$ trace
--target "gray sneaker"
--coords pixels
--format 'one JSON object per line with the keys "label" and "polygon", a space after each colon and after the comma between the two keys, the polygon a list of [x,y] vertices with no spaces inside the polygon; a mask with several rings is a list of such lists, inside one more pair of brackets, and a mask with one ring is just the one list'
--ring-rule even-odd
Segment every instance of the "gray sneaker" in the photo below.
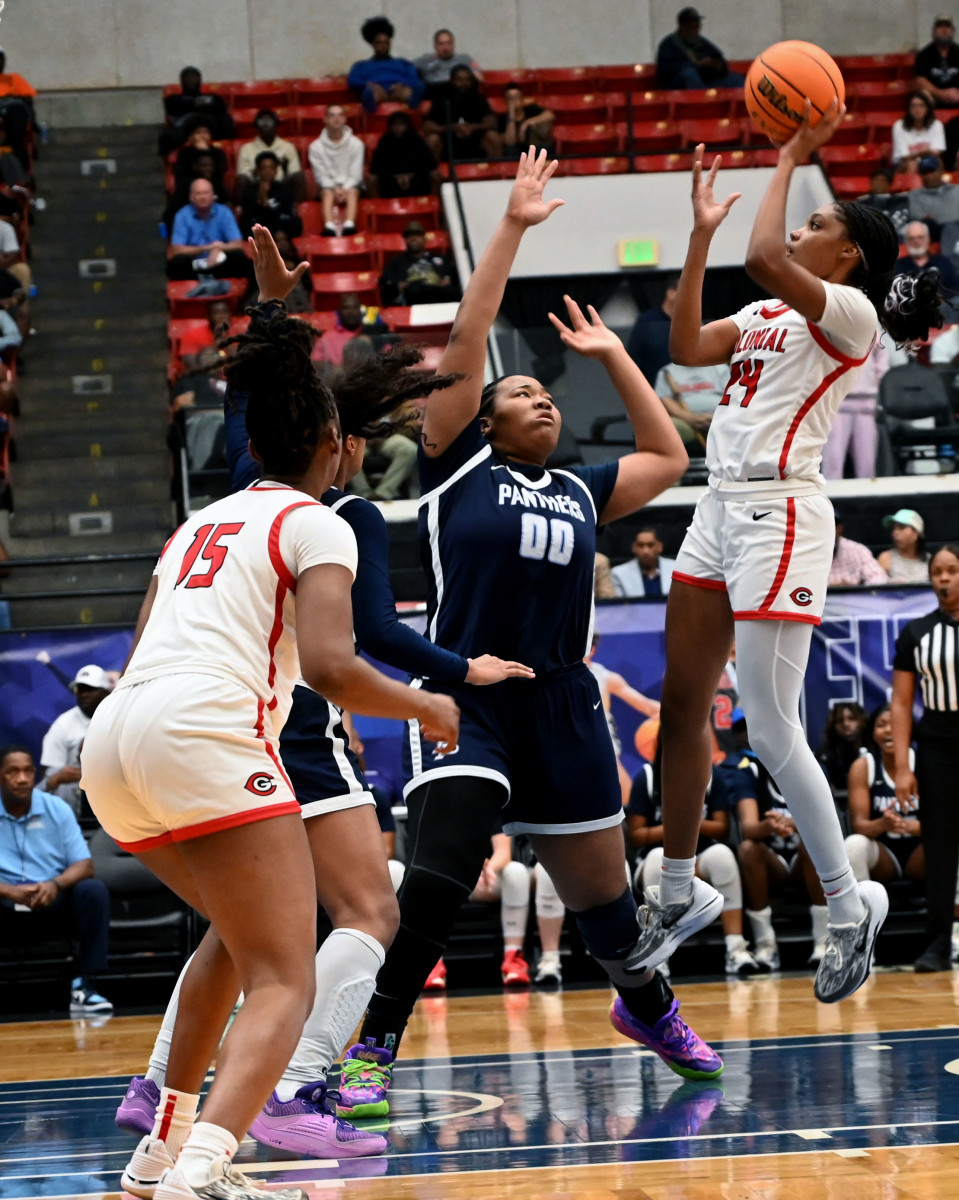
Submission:
{"label": "gray sneaker", "polygon": [[300,1188],[273,1189],[260,1186],[234,1168],[226,1157],[213,1160],[213,1176],[209,1182],[195,1188],[191,1187],[176,1166],[165,1171],[154,1191],[154,1200],[309,1200],[307,1193]]}
{"label": "gray sneaker", "polygon": [[878,934],[888,912],[888,895],[882,884],[874,881],[864,881],[859,884],[859,892],[866,911],[858,923],[845,925],[828,924],[825,949],[817,971],[814,989],[816,998],[823,1003],[834,1003],[848,997],[860,987],[870,973],[874,949]]}
{"label": "gray sneaker", "polygon": [[639,908],[637,915],[639,934],[637,942],[626,957],[625,968],[632,972],[643,972],[657,966],[670,957],[678,946],[691,935],[718,917],[723,908],[723,896],[702,879],[694,878],[691,900],[685,904],[671,904],[664,907],[660,902],[660,888],[654,884],[645,889],[645,904]]}

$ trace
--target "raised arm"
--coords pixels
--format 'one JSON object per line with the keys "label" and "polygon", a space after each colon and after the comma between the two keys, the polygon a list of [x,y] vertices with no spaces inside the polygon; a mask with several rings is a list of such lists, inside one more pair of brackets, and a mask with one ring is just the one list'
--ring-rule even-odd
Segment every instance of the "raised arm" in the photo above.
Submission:
{"label": "raised arm", "polygon": [[465,379],[444,392],[442,399],[427,404],[422,434],[422,444],[427,457],[436,457],[443,453],[478,413],[483,386],[488,336],[500,306],[512,264],[525,230],[543,221],[564,202],[558,199],[544,201],[542,192],[558,166],[556,161],[548,162],[545,150],[536,156],[532,149],[522,154],[507,208],[471,277],[458,310],[447,346],[437,370],[440,374],[461,373]]}
{"label": "raised arm", "polygon": [[[821,319],[825,308],[826,296],[823,281],[787,254],[786,229],[786,206],[790,182],[795,168],[806,160],[810,154],[828,141],[846,114],[835,99],[814,128],[809,125],[811,106],[807,99],[803,122],[792,137],[780,149],[779,160],[771,181],[760,203],[747,252],[746,271],[755,282],[813,323]],[[818,218],[815,213],[809,219],[813,228]]]}
{"label": "raised arm", "polygon": [[589,322],[572,298],[565,296],[565,300],[572,328],[567,327],[551,312],[548,317],[558,330],[565,345],[583,355],[596,359],[602,363],[622,401],[634,433],[636,451],[620,459],[615,486],[599,518],[600,523],[606,523],[635,511],[679,479],[688,467],[688,457],[678,433],[654,390],[629,355],[620,339],[604,325],[595,309],[588,305]]}

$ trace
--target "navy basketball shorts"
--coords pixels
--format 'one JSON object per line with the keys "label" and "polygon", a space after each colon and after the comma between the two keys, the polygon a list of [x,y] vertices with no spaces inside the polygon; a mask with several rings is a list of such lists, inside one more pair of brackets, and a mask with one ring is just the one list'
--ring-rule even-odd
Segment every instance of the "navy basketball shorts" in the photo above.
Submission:
{"label": "navy basketball shorts", "polygon": [[299,683],[294,689],[290,713],[279,739],[281,756],[304,818],[376,803],[355,754],[349,747],[348,737],[342,725],[342,713],[336,706],[305,685]]}
{"label": "navy basketball shorts", "polygon": [[921,838],[907,835],[898,837],[883,835],[878,839],[892,857],[897,870],[897,875],[900,879],[905,876],[905,869],[913,853],[921,844]]}
{"label": "navy basketball shorts", "polygon": [[459,744],[453,753],[441,756],[421,735],[417,720],[408,721],[412,773],[404,789],[404,797],[426,782],[460,776],[491,779],[505,788],[502,823],[505,834],[578,834],[621,824],[624,818],[616,758],[597,683],[585,664],[578,663],[534,680],[509,680],[487,687],[422,682],[424,687],[453,696],[461,710]]}

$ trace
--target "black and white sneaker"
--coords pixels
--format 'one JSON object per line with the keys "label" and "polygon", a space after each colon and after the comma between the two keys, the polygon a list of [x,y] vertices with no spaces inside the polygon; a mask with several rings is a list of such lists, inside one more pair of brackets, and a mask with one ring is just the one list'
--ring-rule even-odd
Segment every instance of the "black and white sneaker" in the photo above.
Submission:
{"label": "black and white sneaker", "polygon": [[874,949],[878,934],[888,912],[889,902],[887,893],[883,885],[875,881],[864,881],[859,884],[859,892],[866,911],[858,923],[840,925],[828,924],[824,950],[816,975],[814,990],[817,999],[824,1003],[835,1003],[854,993],[865,981],[871,970]]}
{"label": "black and white sneaker", "polygon": [[113,1004],[95,989],[91,981],[82,979],[78,985],[72,987],[71,991],[70,1010],[71,1016],[84,1016],[94,1014],[103,1014],[108,1015],[113,1013]]}
{"label": "black and white sneaker", "polygon": [[648,886],[644,891],[645,904],[639,908],[637,915],[639,934],[637,942],[626,957],[625,968],[632,972],[642,972],[656,967],[670,957],[678,946],[695,932],[709,924],[720,915],[724,902],[721,894],[702,879],[694,878],[691,899],[685,904],[671,904],[664,907],[660,902],[660,887],[655,885]]}
{"label": "black and white sneaker", "polygon": [[233,1167],[228,1158],[224,1156],[213,1161],[210,1182],[192,1188],[178,1167],[174,1167],[164,1173],[154,1191],[155,1200],[308,1200],[308,1193],[296,1187],[278,1189],[261,1187]]}

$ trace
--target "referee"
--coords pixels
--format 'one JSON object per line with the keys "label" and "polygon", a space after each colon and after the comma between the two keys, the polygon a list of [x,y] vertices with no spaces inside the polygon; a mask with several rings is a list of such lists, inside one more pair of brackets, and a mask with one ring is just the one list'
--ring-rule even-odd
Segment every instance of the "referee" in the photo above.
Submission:
{"label": "referee", "polygon": [[[892,715],[897,799],[903,811],[915,806],[916,797],[921,798],[921,833],[926,861],[927,928],[929,943],[914,965],[917,973],[950,970],[951,935],[959,867],[959,544],[944,545],[930,560],[930,580],[940,604],[936,610],[907,624],[897,638],[893,667]],[[921,692],[924,712],[915,730],[916,744],[915,775],[909,765],[913,709],[917,679]]]}

